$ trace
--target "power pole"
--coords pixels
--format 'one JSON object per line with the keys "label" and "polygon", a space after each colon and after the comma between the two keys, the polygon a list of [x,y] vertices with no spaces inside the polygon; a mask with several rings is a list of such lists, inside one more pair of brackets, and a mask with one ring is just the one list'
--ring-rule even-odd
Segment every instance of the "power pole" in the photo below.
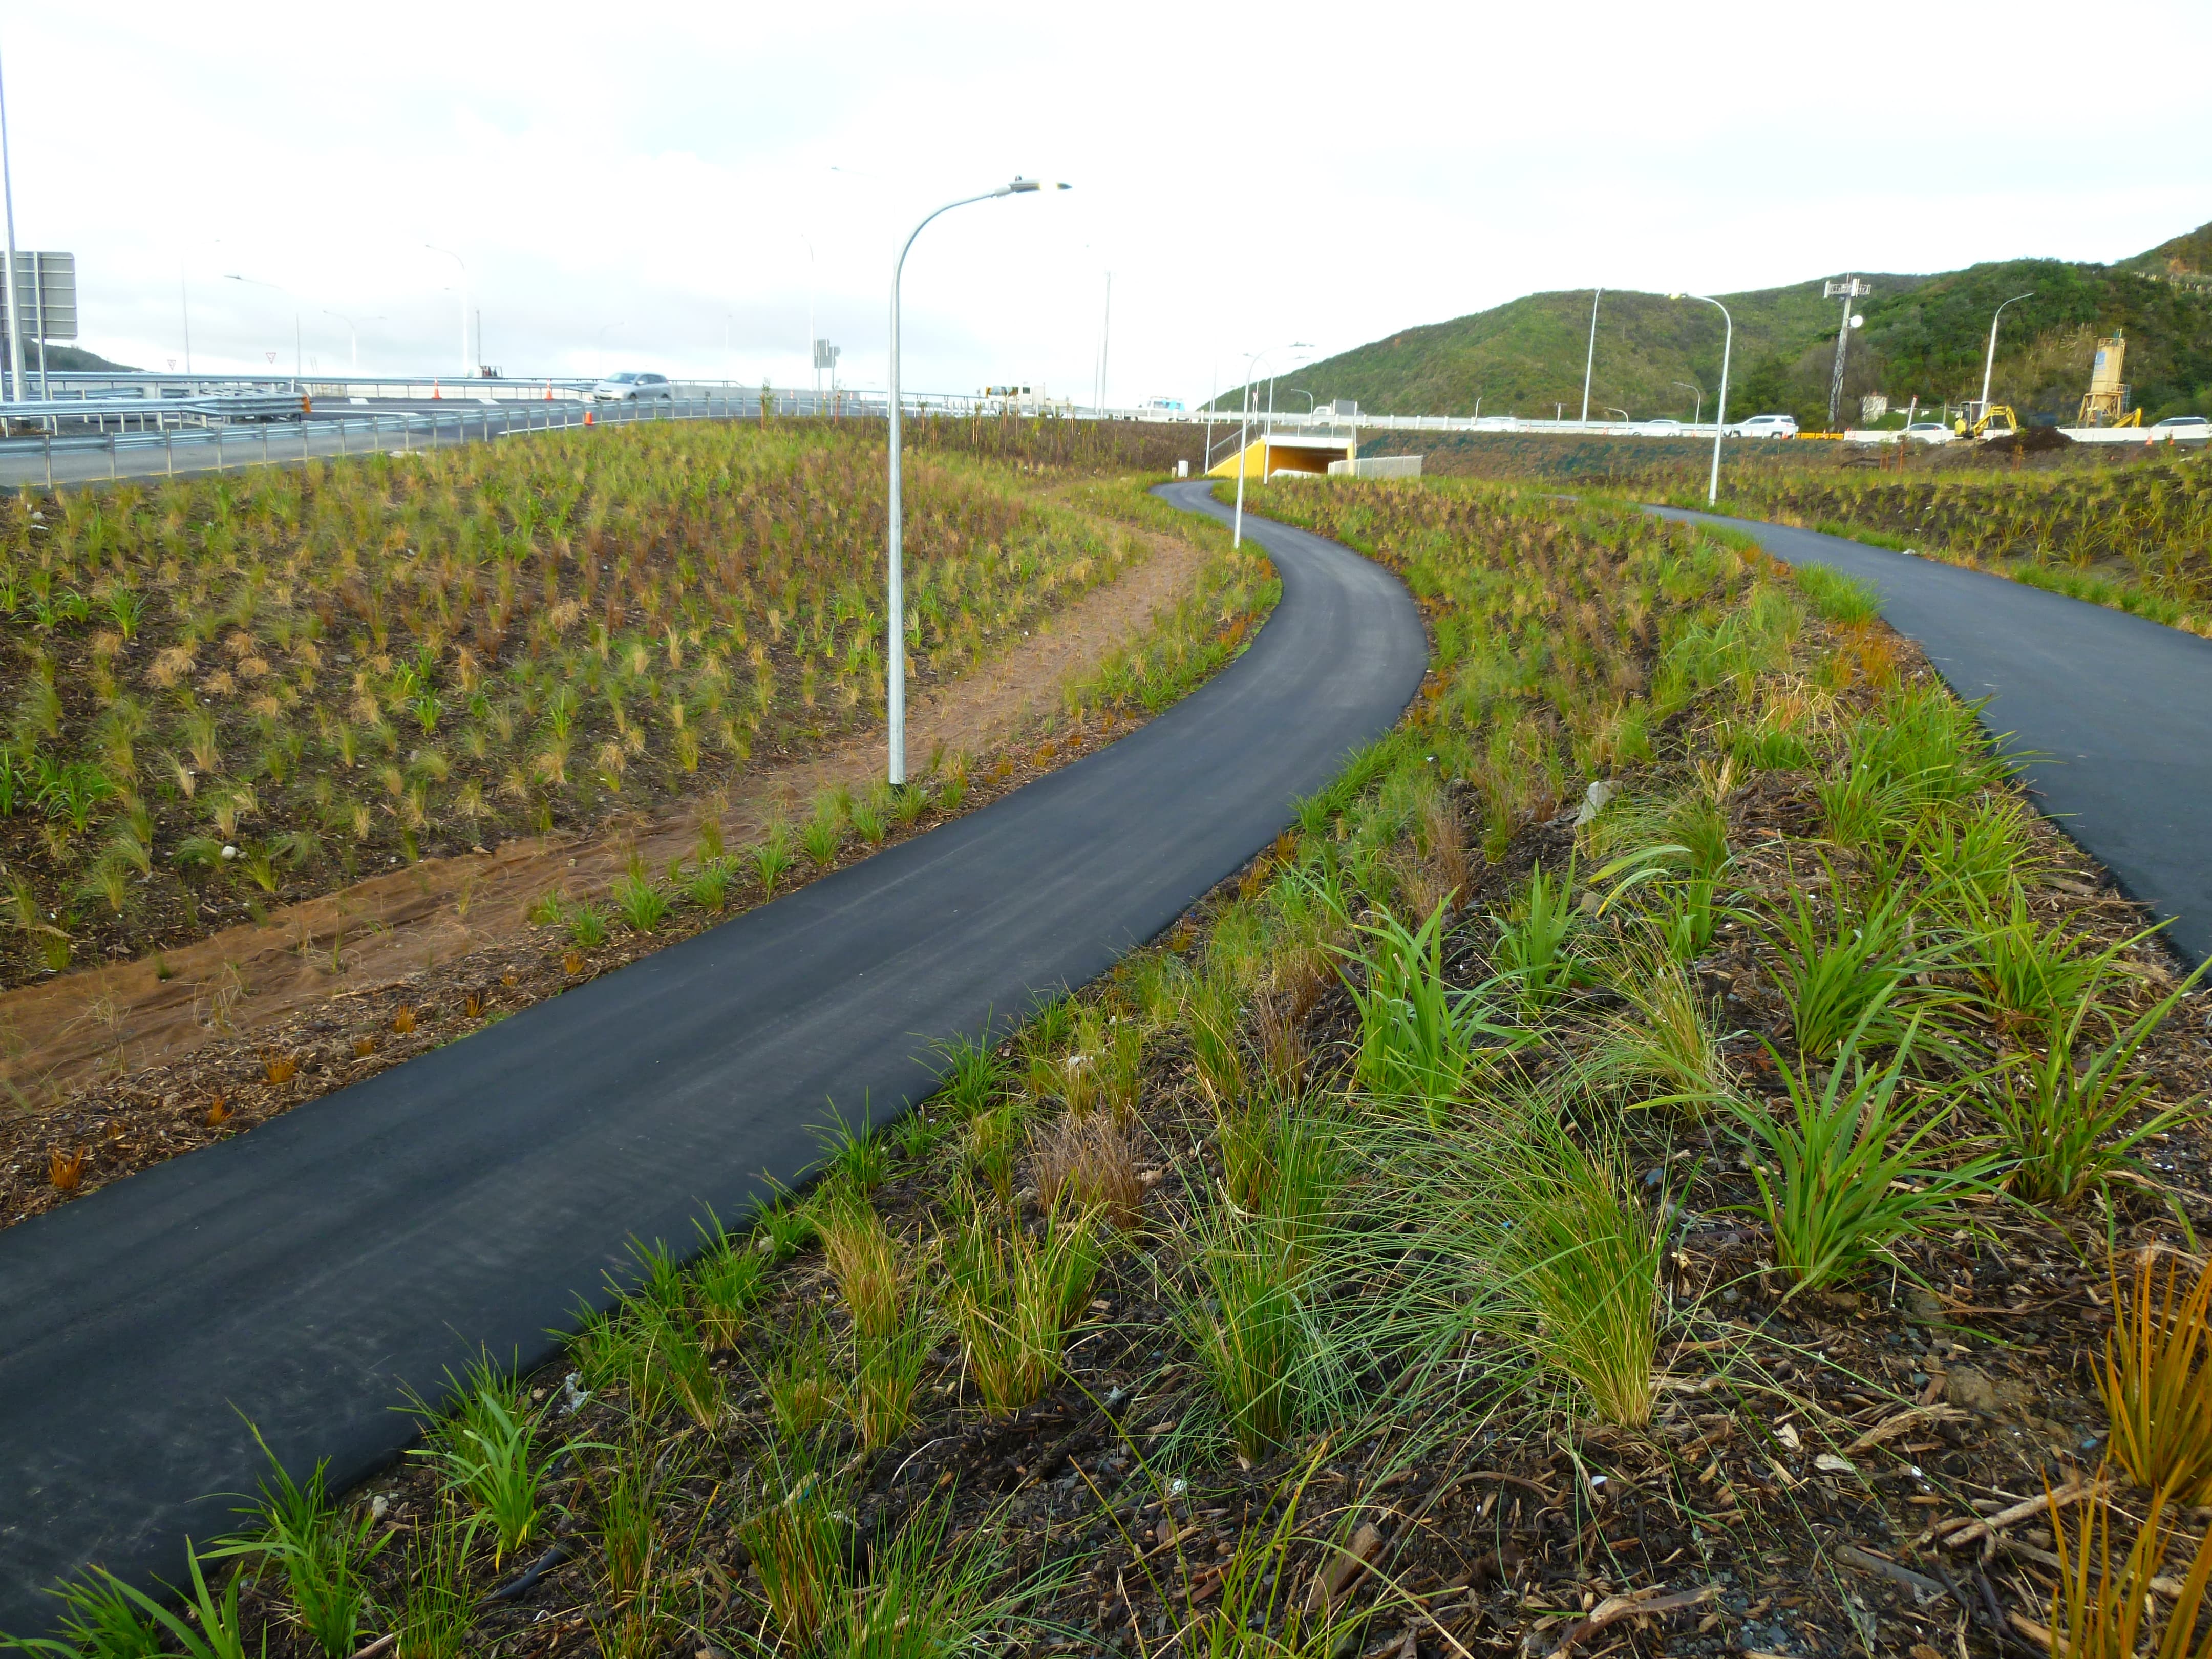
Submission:
{"label": "power pole", "polygon": [[1854,276],[1842,280],[1830,280],[1824,284],[1824,298],[1843,298],[1843,306],[1828,404],[1827,423],[1829,430],[1836,429],[1844,388],[1848,339],[1856,319],[1851,308],[1853,301],[1873,294],[1872,286]]}

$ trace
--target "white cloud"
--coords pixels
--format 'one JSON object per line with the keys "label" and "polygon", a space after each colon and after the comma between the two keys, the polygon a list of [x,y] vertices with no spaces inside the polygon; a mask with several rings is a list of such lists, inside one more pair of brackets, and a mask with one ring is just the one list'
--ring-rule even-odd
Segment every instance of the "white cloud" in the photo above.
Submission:
{"label": "white cloud", "polygon": [[149,366],[182,355],[179,277],[190,285],[195,359],[245,368],[290,356],[295,310],[307,354],[337,365],[356,317],[365,368],[446,370],[459,358],[457,270],[425,242],[465,257],[489,359],[514,372],[582,372],[616,363],[802,380],[810,304],[854,383],[881,382],[889,264],[897,239],[930,205],[1018,172],[1073,179],[1073,193],[981,204],[931,226],[908,269],[907,382],[950,391],[1016,377],[1087,395],[1097,354],[1104,271],[1114,271],[1113,393],[1201,396],[1255,347],[1301,337],[1323,353],[1547,287],[1750,288],[1845,269],[1930,270],[2021,253],[2116,258],[2211,217],[2202,181],[2212,12],[2188,3],[2138,7],[2112,69],[2083,50],[2079,7],[1925,8],[1904,15],[1601,2],[1586,5],[1210,8],[449,6],[7,7],[4,30],[19,245],[77,252],[88,345]]}

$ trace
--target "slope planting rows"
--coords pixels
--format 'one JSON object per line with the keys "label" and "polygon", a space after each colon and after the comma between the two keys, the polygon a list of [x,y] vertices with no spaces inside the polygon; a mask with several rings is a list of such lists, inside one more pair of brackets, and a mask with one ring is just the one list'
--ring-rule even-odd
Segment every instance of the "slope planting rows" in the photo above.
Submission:
{"label": "slope planting rows", "polygon": [[[2200,633],[2212,628],[2212,455],[2169,446],[2085,447],[2035,458],[1983,445],[1888,450],[1876,457],[1825,444],[1742,442],[1725,450],[1718,512],[1830,532],[1968,565]],[[1481,434],[1403,434],[1370,447],[1370,453],[1423,453],[1426,472],[1504,479],[1545,478],[1636,499],[1705,510],[1711,447],[1708,443]]]}
{"label": "slope planting rows", "polygon": [[992,1048],[951,1048],[943,1092],[876,1133],[829,1133],[821,1181],[735,1234],[641,1244],[629,1297],[532,1378],[485,1363],[454,1385],[404,1466],[353,1494],[275,1480],[233,1541],[204,1547],[174,1625],[96,1576],[68,1593],[85,1652],[346,1653],[386,1635],[402,1656],[1076,1652],[1133,1656],[1999,1653],[2023,1642],[2118,1659],[2156,1626],[2173,1654],[2203,1654],[2212,1458],[2205,1382],[2204,1140],[2187,1103],[2205,1072],[2201,1006],[2081,860],[2031,813],[1972,721],[1844,581],[1791,579],[1735,538],[1492,486],[1334,484],[1260,489],[1256,509],[1348,540],[1401,571],[1433,622],[1437,674],[1405,725],[1301,808],[1297,827],[1168,939]]}
{"label": "slope planting rows", "polygon": [[[0,623],[11,687],[0,755],[0,849],[12,944],[0,966],[7,981],[175,944],[374,870],[526,832],[582,828],[709,787],[759,754],[783,753],[878,718],[884,690],[880,581],[884,479],[879,428],[684,423],[545,434],[493,445],[10,501],[0,507]],[[998,444],[1030,471],[1112,460],[1121,440],[1028,424],[1014,434],[942,433],[908,470],[908,642],[918,685],[957,674],[1143,552],[1139,538],[1044,498],[1009,465],[951,453]]]}

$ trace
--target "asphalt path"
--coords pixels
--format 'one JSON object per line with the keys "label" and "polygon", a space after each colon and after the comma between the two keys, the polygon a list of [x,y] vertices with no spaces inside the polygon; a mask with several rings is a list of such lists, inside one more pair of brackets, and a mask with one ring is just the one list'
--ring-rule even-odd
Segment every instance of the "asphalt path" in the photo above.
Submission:
{"label": "asphalt path", "polygon": [[[623,1267],[632,1237],[689,1245],[709,1212],[732,1220],[819,1154],[812,1126],[886,1115],[933,1086],[928,1040],[1004,1026],[1040,993],[1089,981],[1162,929],[1290,823],[1295,799],[1329,781],[1350,750],[1390,728],[1420,684],[1427,653],[1417,609],[1395,577],[1333,542],[1247,517],[1246,532],[1274,557],[1284,596],[1244,656],[1146,726],[1008,797],[634,964],[219,1145],[176,1158],[0,1233],[0,1631],[42,1628],[55,1613],[45,1586],[94,1560],[137,1581],[181,1576],[183,1540],[224,1532],[264,1468],[245,1425],[250,1419],[296,1474],[325,1457],[341,1489],[389,1463],[411,1436],[405,1391],[440,1398],[445,1376],[481,1352],[539,1362]],[[1184,507],[1225,517],[1197,481],[1162,492]]]}
{"label": "asphalt path", "polygon": [[2020,760],[2036,803],[2138,900],[2170,921],[2166,937],[2194,963],[2212,956],[2212,641],[2141,618],[1995,576],[1813,532],[1664,508],[1650,508],[1662,516],[1728,526],[1753,534],[1771,554],[1790,564],[1820,564],[1868,582],[1879,591],[1885,620],[1918,642],[1945,681],[1964,699],[1987,700],[1982,718]]}

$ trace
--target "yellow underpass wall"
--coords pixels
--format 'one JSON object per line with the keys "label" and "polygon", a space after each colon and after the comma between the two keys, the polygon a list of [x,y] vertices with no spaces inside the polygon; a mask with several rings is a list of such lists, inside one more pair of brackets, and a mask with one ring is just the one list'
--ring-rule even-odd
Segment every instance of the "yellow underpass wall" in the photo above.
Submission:
{"label": "yellow underpass wall", "polygon": [[1207,477],[1231,478],[1237,477],[1241,467],[1247,480],[1262,480],[1268,476],[1286,471],[1325,476],[1331,460],[1342,460],[1356,454],[1356,449],[1349,444],[1331,447],[1312,447],[1286,445],[1264,438],[1249,443],[1240,454],[1231,455],[1208,471]]}

